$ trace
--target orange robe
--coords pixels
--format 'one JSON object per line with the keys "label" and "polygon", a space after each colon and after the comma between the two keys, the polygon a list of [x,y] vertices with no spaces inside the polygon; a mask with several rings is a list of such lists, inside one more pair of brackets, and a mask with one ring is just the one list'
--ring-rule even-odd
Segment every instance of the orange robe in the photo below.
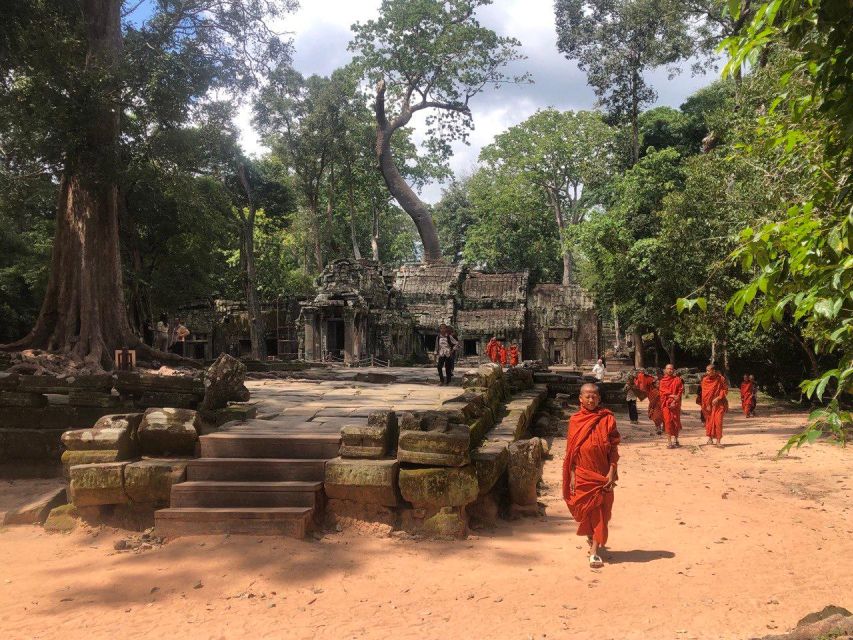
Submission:
{"label": "orange robe", "polygon": [[507,363],[507,350],[504,345],[500,344],[499,347],[499,363],[505,367]]}
{"label": "orange robe", "polygon": [[499,345],[498,341],[494,339],[490,339],[486,347],[486,354],[490,361],[494,363],[498,362],[498,353]]}
{"label": "orange robe", "polygon": [[652,386],[649,390],[647,396],[649,401],[647,410],[649,419],[655,424],[656,428],[660,429],[664,422],[662,410],[660,402],[660,393],[658,387]]}
{"label": "orange robe", "polygon": [[641,371],[637,373],[637,374],[634,380],[634,385],[637,389],[635,392],[639,400],[644,400],[648,396],[650,390],[654,384],[655,378]]}
{"label": "orange robe", "polygon": [[665,376],[659,381],[660,400],[663,417],[664,429],[667,435],[677,437],[682,428],[681,421],[681,402],[684,389],[684,385],[682,379],[677,376]]}
{"label": "orange robe", "polygon": [[[720,439],[722,437],[723,417],[728,408],[727,396],[728,385],[724,376],[717,374],[704,376],[701,381],[702,399],[702,411],[704,415],[706,435],[710,438]],[[720,401],[715,404],[712,402],[716,399]]]}
{"label": "orange robe", "polygon": [[755,394],[755,387],[753,382],[750,381],[746,382],[742,382],[740,386],[741,404],[744,415],[748,417],[754,408]]}
{"label": "orange robe", "polygon": [[[574,519],[579,523],[577,535],[592,536],[599,545],[606,544],[608,537],[608,525],[612,512],[614,493],[603,489],[611,466],[615,467],[619,458],[618,447],[621,438],[612,412],[600,407],[592,411],[582,408],[570,418],[568,426],[567,446],[563,469],[563,497]],[[571,486],[571,472],[573,468],[575,475],[575,484],[573,492]]]}
{"label": "orange robe", "polygon": [[509,358],[511,366],[517,366],[519,363],[519,351],[516,345],[512,345],[509,350]]}

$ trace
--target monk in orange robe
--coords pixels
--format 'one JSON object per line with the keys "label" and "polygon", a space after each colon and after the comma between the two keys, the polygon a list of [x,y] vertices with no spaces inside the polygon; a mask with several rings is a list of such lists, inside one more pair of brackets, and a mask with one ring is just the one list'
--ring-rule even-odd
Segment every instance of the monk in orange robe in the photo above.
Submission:
{"label": "monk in orange robe", "polygon": [[648,395],[650,390],[654,384],[656,378],[642,371],[638,371],[634,379],[633,384],[635,388],[635,393],[640,400],[644,400]]}
{"label": "monk in orange robe", "polygon": [[509,351],[509,361],[510,365],[514,367],[519,364],[519,352],[518,348],[516,344],[511,344]]}
{"label": "monk in orange robe", "polygon": [[499,343],[494,335],[489,341],[486,346],[486,350],[485,351],[487,356],[491,362],[496,363],[498,360],[498,353]]}
{"label": "monk in orange robe", "polygon": [[499,343],[499,362],[504,368],[507,363],[507,349],[503,343]]}
{"label": "monk in orange robe", "polygon": [[721,441],[724,415],[728,409],[728,403],[727,399],[728,387],[726,379],[716,369],[715,365],[707,365],[706,374],[701,380],[702,400],[702,410],[705,417],[705,427],[708,438],[707,444],[714,444],[715,438],[717,447],[721,446]]}
{"label": "monk in orange robe", "polygon": [[683,379],[676,375],[673,364],[667,364],[664,370],[664,375],[659,382],[660,402],[663,417],[664,429],[668,441],[667,448],[675,448],[680,447],[678,436],[682,428],[681,421],[681,402],[684,389]]}
{"label": "monk in orange robe", "polygon": [[654,423],[656,435],[662,435],[664,419],[660,401],[660,392],[658,386],[658,382],[652,378],[652,382],[647,392],[648,402],[648,407],[647,411],[649,419]]}
{"label": "monk in orange robe", "polygon": [[755,397],[755,386],[749,374],[744,374],[742,383],[740,385],[741,405],[745,417],[754,417]]}
{"label": "monk in orange robe", "polygon": [[614,498],[613,490],[617,479],[618,445],[621,439],[612,412],[600,406],[600,394],[596,384],[588,383],[582,386],[580,392],[580,410],[570,418],[568,426],[567,445],[563,468],[563,497],[574,519],[579,523],[577,535],[587,536],[590,554],[589,563],[592,568],[600,568],[604,563],[598,554],[599,548],[606,544],[608,537],[608,524],[611,517]]}

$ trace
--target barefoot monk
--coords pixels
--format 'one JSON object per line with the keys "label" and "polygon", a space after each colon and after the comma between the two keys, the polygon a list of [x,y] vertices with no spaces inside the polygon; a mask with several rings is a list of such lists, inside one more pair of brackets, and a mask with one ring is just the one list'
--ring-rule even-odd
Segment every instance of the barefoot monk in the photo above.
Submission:
{"label": "barefoot monk", "polygon": [[727,395],[728,391],[728,385],[724,376],[711,364],[706,367],[706,374],[701,380],[702,400],[702,411],[705,421],[706,434],[708,438],[707,444],[715,444],[720,447],[723,427],[723,418],[728,409]]}
{"label": "barefoot monk", "polygon": [[664,375],[659,382],[660,402],[663,415],[664,430],[668,440],[667,448],[675,448],[680,447],[678,436],[682,428],[681,421],[681,403],[684,390],[683,380],[675,374],[675,370],[673,364],[668,364],[664,369]]}
{"label": "barefoot monk", "polygon": [[618,445],[621,439],[612,412],[600,406],[600,394],[596,385],[591,383],[582,385],[580,392],[580,410],[569,419],[566,455],[563,468],[563,496],[574,519],[579,523],[577,534],[588,538],[591,568],[602,567],[603,561],[598,554],[599,548],[606,544],[608,536],[608,523],[611,516],[614,499],[613,489],[617,478]]}

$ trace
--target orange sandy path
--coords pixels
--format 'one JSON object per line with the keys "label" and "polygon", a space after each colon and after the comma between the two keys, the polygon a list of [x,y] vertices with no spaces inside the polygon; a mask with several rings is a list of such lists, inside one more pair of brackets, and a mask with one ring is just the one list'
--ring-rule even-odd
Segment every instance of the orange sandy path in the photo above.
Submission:
{"label": "orange sandy path", "polygon": [[692,406],[687,408],[682,450],[670,451],[643,429],[631,429],[623,415],[619,420],[625,437],[606,568],[592,572],[560,494],[559,479],[565,440],[557,439],[545,470],[547,518],[506,524],[465,541],[445,543],[327,534],[319,542],[214,536],[181,539],[144,553],[115,553],[112,546],[121,533],[108,530],[49,535],[34,527],[9,527],[0,534],[0,628],[8,639],[43,638],[225,638],[523,638],[745,638],[789,629],[801,617],[830,603],[853,609],[853,544],[851,452],[820,443],[777,461],[773,456],[787,436],[803,424],[804,413],[778,413],[747,420],[733,411],[727,415],[726,449],[697,446],[705,440]]}

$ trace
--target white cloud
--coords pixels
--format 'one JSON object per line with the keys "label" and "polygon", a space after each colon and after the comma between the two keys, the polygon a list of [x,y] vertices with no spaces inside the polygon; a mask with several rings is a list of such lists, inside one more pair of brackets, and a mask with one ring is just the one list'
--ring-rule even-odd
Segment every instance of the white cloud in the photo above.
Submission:
{"label": "white cloud", "polygon": [[[482,147],[491,142],[495,135],[520,122],[540,108],[589,109],[594,107],[595,97],[582,72],[557,51],[552,0],[496,0],[494,4],[481,10],[479,16],[481,23],[496,30],[499,34],[516,37],[522,44],[521,51],[527,59],[513,64],[510,71],[519,74],[530,71],[535,84],[504,86],[499,91],[488,90],[472,100],[475,128],[470,137],[470,146],[454,142],[451,168],[457,175],[471,172]],[[292,33],[295,47],[294,67],[305,75],[316,74],[327,75],[350,60],[352,55],[347,49],[353,23],[374,18],[381,0],[303,0],[303,5],[296,14],[289,16],[279,28]],[[666,71],[660,70],[649,74],[648,78],[659,93],[658,103],[678,107],[689,94],[713,80],[713,75],[692,77],[688,71],[672,80],[668,79]],[[263,150],[250,125],[250,107],[246,104],[237,117],[244,147],[252,154]],[[421,197],[430,202],[438,201],[442,184],[433,184],[424,189]]]}

